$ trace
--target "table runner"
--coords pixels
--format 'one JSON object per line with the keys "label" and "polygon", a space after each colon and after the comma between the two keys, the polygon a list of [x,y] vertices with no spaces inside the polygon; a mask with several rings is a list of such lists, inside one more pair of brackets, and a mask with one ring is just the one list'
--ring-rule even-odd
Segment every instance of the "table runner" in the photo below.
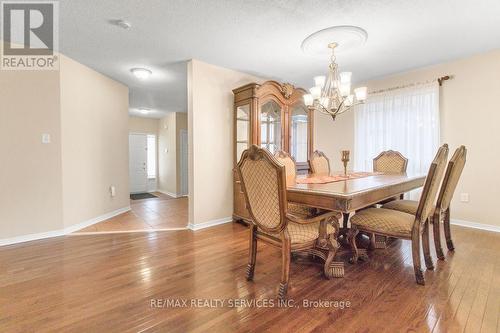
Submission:
{"label": "table runner", "polygon": [[375,172],[354,172],[347,175],[347,176],[340,174],[336,175],[332,175],[310,176],[306,178],[297,178],[296,181],[297,184],[323,184],[340,181],[361,178],[379,174],[379,173]]}

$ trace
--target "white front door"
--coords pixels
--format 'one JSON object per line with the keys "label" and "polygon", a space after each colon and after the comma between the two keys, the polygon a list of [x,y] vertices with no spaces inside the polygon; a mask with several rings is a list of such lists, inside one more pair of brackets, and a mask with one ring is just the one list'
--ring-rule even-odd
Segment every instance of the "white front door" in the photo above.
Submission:
{"label": "white front door", "polygon": [[129,168],[130,190],[131,193],[142,193],[147,192],[148,185],[147,170],[147,134],[129,134]]}

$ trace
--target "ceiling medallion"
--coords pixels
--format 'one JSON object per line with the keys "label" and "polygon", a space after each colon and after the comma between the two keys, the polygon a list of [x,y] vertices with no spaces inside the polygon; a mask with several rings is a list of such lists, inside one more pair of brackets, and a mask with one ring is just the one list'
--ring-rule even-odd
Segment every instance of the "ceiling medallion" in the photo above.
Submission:
{"label": "ceiling medallion", "polygon": [[336,53],[338,53],[347,51],[358,47],[364,44],[368,37],[368,33],[361,27],[344,25],[345,26],[335,26],[320,30],[310,35],[302,41],[301,48],[305,54],[313,56],[327,56],[331,53],[331,49],[327,46],[334,41],[337,43]]}

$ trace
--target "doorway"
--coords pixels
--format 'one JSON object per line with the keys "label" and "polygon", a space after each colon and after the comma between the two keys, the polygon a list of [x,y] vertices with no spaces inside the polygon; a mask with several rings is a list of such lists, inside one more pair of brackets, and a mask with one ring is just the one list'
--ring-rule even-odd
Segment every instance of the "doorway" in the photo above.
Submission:
{"label": "doorway", "polygon": [[148,189],[148,169],[147,160],[148,154],[147,150],[148,136],[145,134],[139,134],[131,133],[129,136],[129,171],[130,189],[130,193],[145,193]]}

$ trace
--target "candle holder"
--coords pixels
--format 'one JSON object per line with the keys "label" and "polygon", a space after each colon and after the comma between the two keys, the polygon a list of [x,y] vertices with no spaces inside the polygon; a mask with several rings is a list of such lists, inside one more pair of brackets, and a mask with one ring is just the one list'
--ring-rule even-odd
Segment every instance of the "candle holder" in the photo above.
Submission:
{"label": "candle holder", "polygon": [[343,162],[344,168],[344,175],[347,176],[347,166],[350,159],[349,157],[350,155],[350,151],[348,150],[342,150],[341,153],[341,161]]}

